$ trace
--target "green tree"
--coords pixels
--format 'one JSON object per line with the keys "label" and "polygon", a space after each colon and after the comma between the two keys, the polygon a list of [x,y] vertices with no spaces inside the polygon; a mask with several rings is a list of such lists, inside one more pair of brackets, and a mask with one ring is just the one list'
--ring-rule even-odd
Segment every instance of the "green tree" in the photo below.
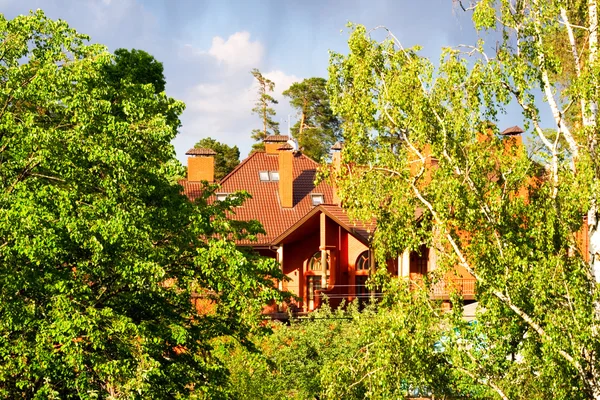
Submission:
{"label": "green tree", "polygon": [[264,149],[264,145],[262,141],[269,135],[279,135],[279,123],[273,120],[276,111],[271,106],[274,104],[278,104],[278,101],[269,94],[274,91],[275,84],[267,78],[265,78],[259,70],[255,68],[251,72],[251,73],[258,83],[258,97],[252,112],[260,117],[262,122],[263,128],[261,129],[253,129],[251,137],[258,142],[253,145],[253,151]]}
{"label": "green tree", "polygon": [[291,321],[289,326],[277,324],[272,327],[273,334],[253,338],[261,353],[251,352],[228,341],[216,347],[218,356],[229,368],[231,376],[229,389],[235,399],[345,399],[386,399],[407,398],[419,395],[423,397],[489,399],[492,393],[485,386],[467,382],[451,367],[449,355],[444,351],[441,339],[449,333],[444,331],[446,324],[440,324],[439,305],[431,301],[428,291],[412,291],[407,283],[394,280],[387,283],[387,294],[381,305],[370,304],[361,312],[352,304],[345,310],[332,311],[326,305],[303,320]]}
{"label": "green tree", "polygon": [[158,101],[155,107],[161,107],[154,112],[159,112],[167,116],[169,125],[179,128],[179,120],[178,115],[170,111],[169,104],[170,99],[166,97],[157,95],[165,91],[166,82],[163,71],[163,65],[147,52],[135,49],[129,50],[122,48],[115,50],[114,57],[111,62],[104,65],[103,69],[107,83],[113,87],[113,97],[107,99],[111,101],[112,112],[116,117],[125,118],[124,104],[122,103],[121,92],[129,85],[152,85],[152,90],[157,96]]}
{"label": "green tree", "polygon": [[220,180],[232,171],[240,162],[240,153],[238,147],[236,146],[231,147],[214,139],[208,137],[200,140],[193,146],[196,148],[208,148],[213,150],[217,153],[215,156],[215,180]]}
{"label": "green tree", "polygon": [[[119,90],[110,83],[104,68],[115,61],[102,45],[86,45],[87,37],[78,33],[61,20],[53,21],[39,11],[9,21],[0,15],[0,46],[2,53],[0,75],[0,320],[0,398],[220,398],[227,371],[209,354],[211,338],[229,334],[243,340],[256,324],[256,310],[276,293],[271,280],[279,274],[274,263],[237,249],[233,241],[218,238],[252,237],[260,228],[257,223],[229,221],[226,212],[243,201],[244,195],[211,205],[206,201],[214,189],[209,186],[195,203],[190,202],[170,180],[169,169],[175,157],[172,142],[180,122],[167,118],[162,109],[179,116],[184,104],[155,91],[151,86],[123,82]],[[191,300],[195,293],[210,299],[211,313],[200,313]],[[115,116],[110,99],[119,98],[123,114]]]}
{"label": "green tree", "polygon": [[165,90],[166,81],[164,75],[163,64],[155,59],[152,55],[142,50],[134,49],[129,50],[121,48],[114,51],[114,62],[106,65],[105,68],[108,82],[115,87],[119,89],[122,81],[139,84],[153,84],[154,91],[157,95]]}
{"label": "green tree", "polygon": [[[596,122],[598,97],[597,22],[596,1],[587,1],[585,28],[589,33],[585,60],[579,58],[579,68],[568,87],[552,78],[559,75],[561,60],[553,43],[544,39],[560,32],[572,46],[571,56],[576,60],[581,53],[572,31],[580,28],[569,22],[566,1],[497,1],[483,0],[470,5],[476,29],[502,32],[494,54],[487,54],[483,39],[472,45],[444,50],[438,68],[418,54],[419,48],[405,49],[390,32],[384,42],[375,41],[362,26],[354,26],[349,42],[349,55],[332,54],[329,83],[333,110],[343,118],[345,146],[341,157],[353,173],[336,175],[342,200],[353,215],[367,220],[378,218],[378,228],[374,234],[379,259],[425,243],[436,249],[440,274],[462,267],[477,279],[477,299],[482,307],[475,330],[455,320],[456,336],[450,336],[446,344],[455,371],[489,386],[501,398],[600,398],[598,288],[597,205],[600,159],[597,155],[598,132]],[[511,100],[520,105],[526,125],[546,148],[533,158],[490,124]],[[538,96],[543,93],[555,121],[551,136],[541,126]],[[586,213],[589,226],[589,255],[579,239]],[[582,111],[575,123],[563,117],[572,103],[578,103]],[[416,210],[423,211],[419,223],[414,222]],[[436,167],[428,167],[434,158]]]}
{"label": "green tree", "polygon": [[341,137],[340,120],[332,113],[327,92],[327,82],[324,78],[312,77],[291,85],[282,95],[288,97],[291,105],[298,110],[299,120],[292,128],[292,134],[297,140],[304,154],[318,161],[324,161],[328,156],[331,146]]}

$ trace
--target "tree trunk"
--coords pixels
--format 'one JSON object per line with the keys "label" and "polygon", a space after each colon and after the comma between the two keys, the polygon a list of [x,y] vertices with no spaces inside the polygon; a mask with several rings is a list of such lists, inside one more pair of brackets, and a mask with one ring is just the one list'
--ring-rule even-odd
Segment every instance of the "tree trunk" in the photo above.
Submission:
{"label": "tree trunk", "polygon": [[[600,283],[600,233],[598,229],[598,215],[597,198],[593,192],[591,202],[592,203],[587,216],[589,240],[589,262],[595,277],[596,283]],[[596,61],[598,40],[597,0],[588,0],[589,36],[589,68],[593,68]],[[590,101],[590,117],[583,120],[588,123],[587,128],[592,131],[588,133],[590,138],[589,147],[591,157],[596,157],[596,149],[597,145],[596,132],[597,104],[593,101]],[[598,170],[596,167],[596,175]]]}

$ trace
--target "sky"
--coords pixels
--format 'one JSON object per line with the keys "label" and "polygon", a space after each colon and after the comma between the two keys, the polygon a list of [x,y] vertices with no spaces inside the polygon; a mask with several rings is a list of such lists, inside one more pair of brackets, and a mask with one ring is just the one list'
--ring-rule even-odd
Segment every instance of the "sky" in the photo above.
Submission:
{"label": "sky", "polygon": [[[390,29],[406,48],[419,44],[423,48],[420,54],[435,60],[439,59],[442,47],[476,43],[476,37],[469,15],[453,5],[451,0],[149,0],[0,0],[0,12],[9,18],[40,8],[52,19],[65,19],[70,26],[90,36],[91,42],[105,44],[110,51],[120,48],[145,50],[163,63],[167,94],[186,103],[179,135],[173,142],[179,159],[185,164],[185,152],[202,138],[211,137],[229,145],[238,145],[243,159],[247,155],[253,142],[250,131],[261,126],[260,117],[251,114],[257,87],[249,71],[255,67],[275,83],[275,98],[279,100],[276,110],[282,133],[287,133],[288,121],[294,124],[298,116],[281,94],[293,83],[314,76],[326,77],[330,51],[346,53],[349,32],[346,26],[348,22],[359,23],[370,29],[382,25]],[[519,120],[509,125],[521,124]]]}

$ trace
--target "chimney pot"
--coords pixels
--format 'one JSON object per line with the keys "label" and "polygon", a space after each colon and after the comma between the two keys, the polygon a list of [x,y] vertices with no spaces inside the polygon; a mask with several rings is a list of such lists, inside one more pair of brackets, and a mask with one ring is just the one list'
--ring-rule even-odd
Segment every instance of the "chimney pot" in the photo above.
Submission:
{"label": "chimney pot", "polygon": [[279,153],[279,148],[283,145],[290,139],[289,136],[283,135],[268,135],[263,141],[265,145],[265,152],[268,154],[275,154]]}

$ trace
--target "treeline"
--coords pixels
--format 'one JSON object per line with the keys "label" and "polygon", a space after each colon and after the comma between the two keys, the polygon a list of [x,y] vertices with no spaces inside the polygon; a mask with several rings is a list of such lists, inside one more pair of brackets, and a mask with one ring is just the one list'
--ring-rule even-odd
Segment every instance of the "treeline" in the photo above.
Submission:
{"label": "treeline", "polygon": [[[419,48],[405,48],[391,32],[380,42],[362,25],[350,25],[349,54],[332,54],[328,81],[306,80],[286,94],[302,113],[294,132],[302,147],[303,135],[320,126],[324,138],[339,129],[312,100],[327,91],[329,105],[343,132],[342,162],[351,173],[334,175],[342,202],[352,217],[377,222],[372,241],[379,262],[425,244],[436,251],[438,269],[424,279],[422,291],[381,271],[370,279],[385,295],[377,306],[339,311],[323,309],[304,322],[272,326],[270,333],[258,318],[263,304],[284,300],[272,282],[284,278],[275,262],[235,246],[233,239],[251,238],[263,230],[257,223],[227,220],[226,215],[245,200],[244,194],[211,204],[207,199],[216,188],[209,186],[193,204],[183,195],[176,181],[181,169],[172,146],[184,105],[163,93],[162,65],[144,52],[123,50],[113,54],[59,21],[50,20],[40,11],[10,20],[0,16],[0,396],[6,398],[406,398],[425,395],[437,398],[564,399],[600,399],[599,266],[600,139],[597,124],[600,81],[597,1],[543,2],[480,1],[471,6],[454,2],[472,14],[476,29],[503,33],[491,49],[482,40],[471,46],[444,50],[438,66],[419,55]],[[429,296],[429,287],[459,266],[477,280],[477,323],[462,321],[459,296],[452,296],[453,312],[445,313]],[[500,135],[498,116],[512,102],[520,106],[528,136],[536,135],[539,148],[518,146],[518,140]],[[552,112],[551,129],[544,129],[540,93]],[[263,115],[272,102],[261,94],[256,110]],[[199,313],[191,298],[206,300],[212,307]],[[263,124],[262,134],[275,133],[275,125]],[[264,96],[273,90],[265,79]],[[137,70],[136,58],[149,68]]]}
{"label": "treeline", "polygon": [[[324,162],[328,160],[330,149],[336,141],[341,140],[341,120],[332,111],[327,90],[327,79],[314,77],[293,84],[282,94],[289,99],[290,104],[298,113],[298,120],[290,129],[291,136],[298,144],[299,149],[306,155],[318,162]],[[275,119],[276,112],[272,106],[279,102],[272,96],[276,85],[257,69],[250,71],[258,85],[257,99],[252,112],[260,118],[263,127],[252,130],[251,136],[256,142],[252,147],[252,151],[264,150],[263,140],[270,135],[280,135],[279,123]],[[215,161],[215,179],[221,179],[234,169],[240,163],[240,154],[237,146],[229,146],[208,136],[196,143],[195,148],[210,148],[216,152]]]}

